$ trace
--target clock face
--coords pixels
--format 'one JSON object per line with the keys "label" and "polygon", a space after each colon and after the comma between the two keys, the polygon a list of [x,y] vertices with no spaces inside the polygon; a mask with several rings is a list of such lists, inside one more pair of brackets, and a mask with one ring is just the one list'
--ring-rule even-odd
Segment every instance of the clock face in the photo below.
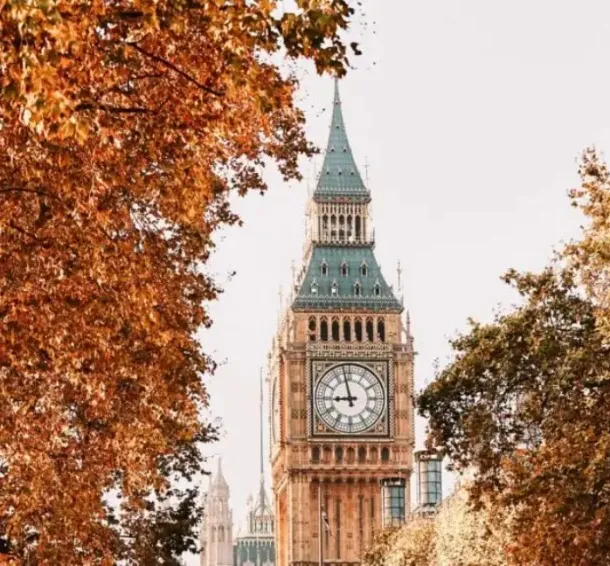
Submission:
{"label": "clock face", "polygon": [[383,414],[385,407],[385,397],[383,387],[379,378],[369,369],[361,365],[349,363],[337,365],[327,371],[317,383],[315,391],[315,407],[320,419],[334,431],[342,433],[361,433],[371,428]]}
{"label": "clock face", "polygon": [[271,419],[272,439],[274,443],[279,439],[280,419],[279,392],[278,387],[278,381],[277,379],[273,381],[272,392],[272,406],[271,408],[272,412]]}

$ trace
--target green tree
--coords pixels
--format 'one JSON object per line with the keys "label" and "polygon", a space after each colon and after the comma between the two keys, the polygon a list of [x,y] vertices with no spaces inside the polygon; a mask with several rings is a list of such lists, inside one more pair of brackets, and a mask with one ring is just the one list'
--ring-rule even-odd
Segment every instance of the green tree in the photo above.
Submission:
{"label": "green tree", "polygon": [[430,441],[442,447],[458,468],[473,467],[476,472],[472,492],[474,500],[480,504],[487,499],[500,510],[514,510],[512,554],[516,564],[556,565],[565,564],[596,566],[609,563],[610,556],[610,426],[603,416],[610,410],[610,352],[597,328],[596,307],[578,286],[575,271],[559,264],[537,275],[509,272],[505,278],[521,295],[524,302],[510,312],[498,315],[491,324],[471,323],[470,331],[451,342],[456,358],[419,397],[420,413],[429,418]]}

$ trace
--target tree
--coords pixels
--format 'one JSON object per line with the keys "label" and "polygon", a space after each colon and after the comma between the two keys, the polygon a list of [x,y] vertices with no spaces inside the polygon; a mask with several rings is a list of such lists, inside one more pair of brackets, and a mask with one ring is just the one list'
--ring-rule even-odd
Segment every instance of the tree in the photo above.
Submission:
{"label": "tree", "polygon": [[[229,194],[266,189],[261,170],[268,161],[276,164],[285,178],[298,178],[297,157],[314,152],[303,133],[304,116],[293,101],[298,82],[275,65],[279,55],[313,60],[319,72],[344,73],[348,53],[339,33],[347,28],[352,11],[345,0],[297,0],[297,9],[278,12],[274,0],[181,0],[5,1],[0,11],[0,317],[0,530],[7,536],[17,557],[41,564],[111,564],[130,551],[130,527],[149,515],[146,502],[169,487],[162,468],[182,444],[208,440],[212,431],[198,416],[209,401],[200,377],[215,367],[193,337],[198,327],[211,325],[204,304],[217,298],[220,289],[204,271],[217,227],[240,222],[227,205]],[[109,499],[120,494],[121,508],[112,522]]]}
{"label": "tree", "polygon": [[365,554],[363,562],[367,566],[436,566],[434,549],[435,539],[435,525],[433,520],[422,517],[412,517],[403,527],[384,530],[376,537],[371,547]]}
{"label": "tree", "polygon": [[609,426],[606,419],[599,418],[610,410],[609,349],[597,327],[595,306],[577,285],[576,274],[568,267],[558,265],[537,275],[509,272],[506,278],[523,296],[523,304],[507,314],[499,314],[492,324],[472,323],[470,331],[452,342],[455,359],[422,394],[419,400],[420,412],[430,418],[430,440],[442,447],[458,468],[473,466],[477,472],[471,493],[478,504],[487,499],[498,509],[514,511],[512,551],[516,564],[555,565],[559,564],[590,565],[607,564],[610,557],[610,502],[609,497],[610,459]]}

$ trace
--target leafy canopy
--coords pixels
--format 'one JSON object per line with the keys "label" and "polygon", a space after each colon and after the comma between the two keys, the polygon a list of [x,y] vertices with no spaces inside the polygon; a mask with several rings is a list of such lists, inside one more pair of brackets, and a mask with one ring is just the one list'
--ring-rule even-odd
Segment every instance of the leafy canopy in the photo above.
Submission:
{"label": "leafy canopy", "polygon": [[[141,539],[141,521],[150,517],[150,493],[163,493],[168,484],[167,462],[180,461],[180,446],[208,440],[213,431],[198,415],[209,401],[200,377],[214,366],[193,337],[196,330],[211,323],[204,304],[217,298],[219,289],[205,271],[216,228],[239,221],[228,206],[229,193],[266,189],[261,170],[267,161],[275,163],[285,178],[298,178],[297,157],[313,153],[303,133],[304,115],[293,103],[298,82],[273,63],[283,57],[312,59],[318,71],[344,74],[348,54],[341,36],[353,12],[345,0],[297,0],[295,10],[279,10],[274,0],[92,0],[6,0],[0,4],[0,404],[0,531],[8,536],[15,555],[42,564],[113,564],[122,557],[134,564],[147,563],[134,549]],[[121,495],[121,511],[110,517],[107,494]]]}

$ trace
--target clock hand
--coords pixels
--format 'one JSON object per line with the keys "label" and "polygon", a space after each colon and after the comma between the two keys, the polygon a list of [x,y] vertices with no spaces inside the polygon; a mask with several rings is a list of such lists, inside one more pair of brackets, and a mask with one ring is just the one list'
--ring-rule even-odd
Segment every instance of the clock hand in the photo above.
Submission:
{"label": "clock hand", "polygon": [[350,399],[353,401],[357,400],[357,397],[353,396],[354,397],[350,397],[344,396],[345,397],[337,396],[332,399],[337,402],[340,401],[350,401]]}
{"label": "clock hand", "polygon": [[349,383],[345,369],[344,365],[343,368],[343,372],[347,391],[348,397],[346,400],[348,401],[350,407],[354,406],[353,400],[355,400],[355,399],[351,394]]}

